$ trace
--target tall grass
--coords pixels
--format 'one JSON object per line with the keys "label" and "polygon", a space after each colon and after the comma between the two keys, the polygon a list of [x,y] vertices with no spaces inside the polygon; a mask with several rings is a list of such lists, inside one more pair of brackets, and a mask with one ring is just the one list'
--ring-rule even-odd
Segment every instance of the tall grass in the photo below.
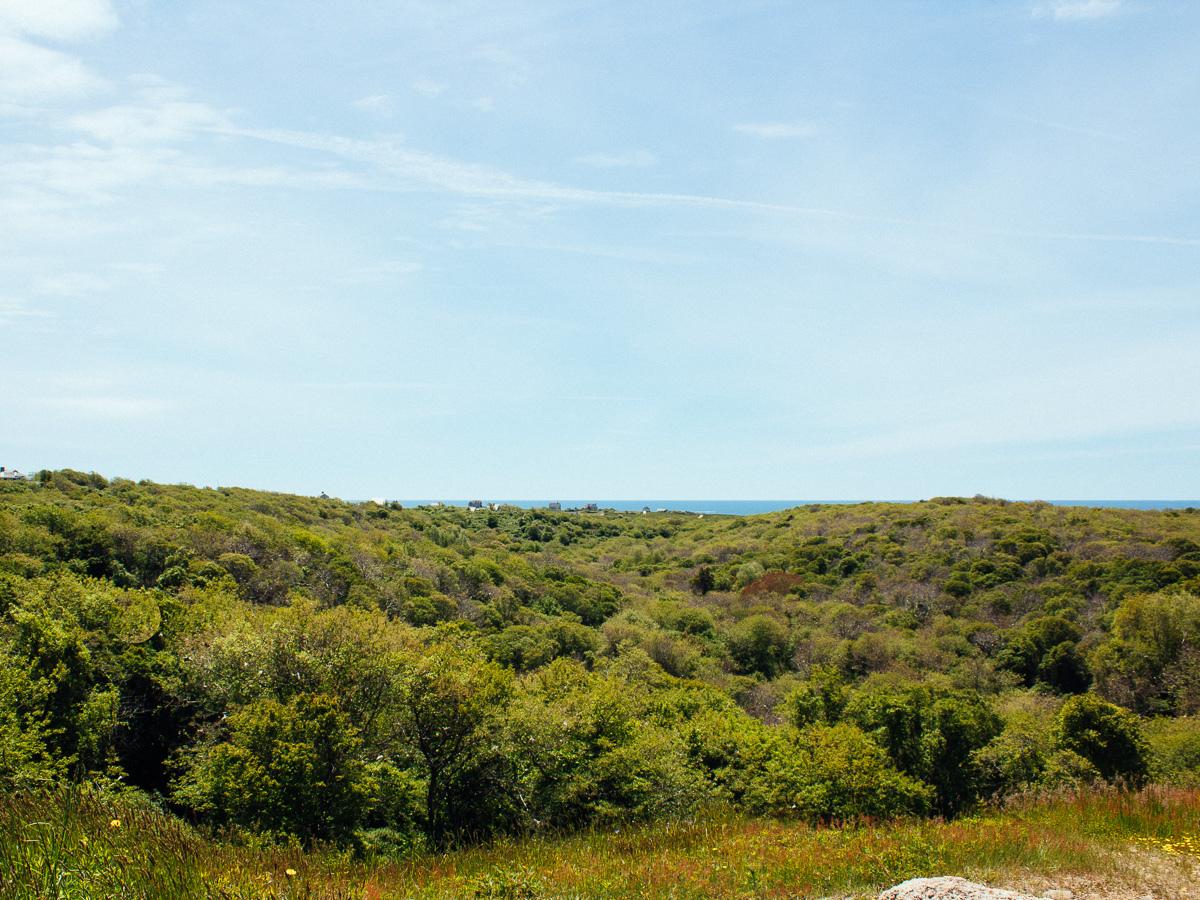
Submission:
{"label": "tall grass", "polygon": [[1200,849],[1187,843],[1200,832],[1200,790],[1153,788],[1138,793],[1109,791],[1026,800],[1000,810],[950,822],[922,820],[825,828],[718,813],[690,820],[501,841],[441,855],[417,853],[394,859],[354,860],[344,852],[249,844],[205,836],[144,802],[68,788],[0,797],[0,899],[115,898],[245,900],[363,900],[471,898],[604,900],[632,896],[664,900],[820,897],[835,893],[869,896],[896,882],[923,875],[954,874],[994,884],[1015,874],[1088,873],[1118,877],[1130,841],[1184,858]]}
{"label": "tall grass", "polygon": [[0,898],[7,900],[134,900],[178,900],[182,898],[220,898],[254,900],[269,898],[347,897],[344,878],[335,865],[336,855],[322,858],[322,873],[311,872],[308,858],[297,848],[267,848],[252,850],[200,836],[193,829],[141,799],[103,796],[84,788],[63,788],[0,795]]}
{"label": "tall grass", "polygon": [[1012,812],[1048,828],[1060,830],[1071,829],[1090,839],[1122,842],[1200,857],[1200,787],[1151,786],[1136,792],[1107,788],[1018,802],[1012,806]]}

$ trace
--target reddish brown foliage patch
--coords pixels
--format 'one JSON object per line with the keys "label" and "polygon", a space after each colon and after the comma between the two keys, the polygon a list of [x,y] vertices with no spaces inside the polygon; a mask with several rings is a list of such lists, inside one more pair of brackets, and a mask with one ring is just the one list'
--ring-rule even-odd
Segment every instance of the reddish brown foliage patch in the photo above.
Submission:
{"label": "reddish brown foliage patch", "polygon": [[764,594],[776,594],[785,595],[794,586],[798,586],[803,584],[802,576],[779,572],[769,572],[759,579],[747,585],[741,592],[741,597],[747,597]]}

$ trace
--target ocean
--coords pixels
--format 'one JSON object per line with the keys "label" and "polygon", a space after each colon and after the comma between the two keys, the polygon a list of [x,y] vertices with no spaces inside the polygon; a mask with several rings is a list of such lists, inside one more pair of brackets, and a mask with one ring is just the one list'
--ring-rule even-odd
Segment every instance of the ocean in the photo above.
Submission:
{"label": "ocean", "polygon": [[[814,504],[850,505],[864,501],[826,500],[560,500],[562,509],[581,508],[590,503],[595,503],[599,509],[609,509],[621,511],[640,511],[647,506],[653,511],[663,510],[701,514],[752,515],[772,512]],[[1154,500],[1051,500],[1052,505],[1109,508],[1123,508],[1149,510],[1200,508],[1200,500],[1182,501]],[[551,501],[543,500],[498,500],[481,497],[484,503],[497,503],[525,508],[546,508]],[[469,500],[401,500],[402,505],[406,507],[440,502],[448,506],[467,507]]]}

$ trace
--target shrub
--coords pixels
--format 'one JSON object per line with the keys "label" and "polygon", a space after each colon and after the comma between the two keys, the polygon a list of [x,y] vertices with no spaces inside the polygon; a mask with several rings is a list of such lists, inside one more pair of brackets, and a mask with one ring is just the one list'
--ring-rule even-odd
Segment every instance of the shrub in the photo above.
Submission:
{"label": "shrub", "polygon": [[[700,779],[687,765],[684,745],[672,731],[654,722],[645,703],[646,686],[637,684],[638,673],[613,664],[604,673],[590,673],[577,663],[559,659],[524,681],[510,710],[507,737],[529,813],[536,822],[569,827],[625,818],[644,818],[690,805],[696,797]],[[635,650],[625,653],[663,678],[661,670]]]}
{"label": "shrub", "polygon": [[1082,694],[1069,699],[1060,711],[1057,723],[1058,741],[1060,747],[1078,754],[1093,765],[1103,778],[1110,781],[1124,779],[1136,784],[1143,781],[1148,773],[1149,748],[1136,715],[1090,694]]}
{"label": "shrub", "polygon": [[847,701],[847,692],[842,678],[836,667],[818,666],[813,669],[808,680],[796,688],[785,697],[780,711],[785,720],[798,730],[816,723],[834,724],[840,719]]}
{"label": "shrub", "polygon": [[367,810],[374,785],[357,755],[360,740],[333,698],[323,695],[300,695],[285,706],[273,700],[259,700],[230,717],[231,740],[203,751],[176,791],[174,799],[218,822],[230,822],[279,834],[292,834],[306,839],[343,840],[349,837]]}
{"label": "shrub", "polygon": [[1174,719],[1166,718],[1154,719],[1146,723],[1145,730],[1151,752],[1153,773],[1156,779],[1188,783],[1200,782],[1200,720],[1193,717]]}
{"label": "shrub", "polygon": [[900,771],[923,780],[935,789],[935,806],[944,816],[958,812],[978,797],[981,788],[978,770],[972,754],[987,745],[1001,730],[1001,721],[987,702],[974,691],[933,688],[922,685],[885,686],[858,692],[847,705],[845,719],[858,725],[877,740]]}
{"label": "shrub", "polygon": [[749,617],[731,628],[725,638],[731,656],[740,672],[760,674],[768,678],[774,677],[786,658],[788,646],[788,633],[786,628],[774,619],[763,615],[755,615]]}
{"label": "shrub", "polygon": [[783,740],[765,760],[765,765],[748,797],[749,805],[762,811],[794,815],[821,821],[843,821],[863,817],[886,817],[924,813],[930,808],[934,792],[930,787],[913,778],[896,771],[881,748],[857,727],[842,722],[834,726],[814,725]]}

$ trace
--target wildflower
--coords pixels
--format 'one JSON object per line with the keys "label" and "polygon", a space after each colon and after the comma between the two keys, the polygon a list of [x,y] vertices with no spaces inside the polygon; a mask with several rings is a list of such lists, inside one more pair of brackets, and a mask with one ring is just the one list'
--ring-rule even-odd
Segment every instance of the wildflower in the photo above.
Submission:
{"label": "wildflower", "polygon": [[113,828],[119,828],[121,825],[121,820],[115,818],[111,820],[110,825]]}
{"label": "wildflower", "polygon": [[293,877],[297,875],[297,871],[291,868],[287,868],[285,871],[285,875],[289,877]]}

